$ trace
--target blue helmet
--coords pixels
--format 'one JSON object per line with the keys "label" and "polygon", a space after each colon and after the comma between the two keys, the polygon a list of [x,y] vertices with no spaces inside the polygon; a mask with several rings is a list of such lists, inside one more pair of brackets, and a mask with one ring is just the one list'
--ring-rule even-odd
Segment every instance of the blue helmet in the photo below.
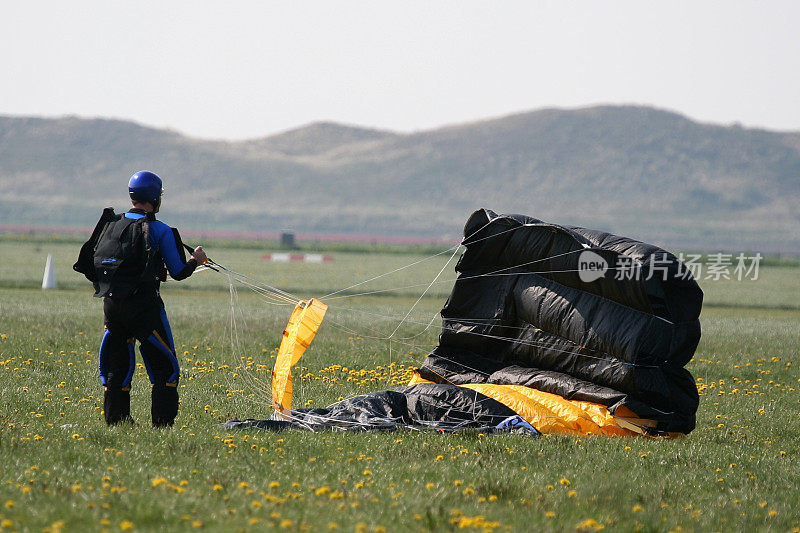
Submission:
{"label": "blue helmet", "polygon": [[151,203],[156,210],[159,207],[163,190],[162,185],[162,180],[155,174],[149,171],[139,171],[132,176],[129,181],[129,193],[132,200]]}

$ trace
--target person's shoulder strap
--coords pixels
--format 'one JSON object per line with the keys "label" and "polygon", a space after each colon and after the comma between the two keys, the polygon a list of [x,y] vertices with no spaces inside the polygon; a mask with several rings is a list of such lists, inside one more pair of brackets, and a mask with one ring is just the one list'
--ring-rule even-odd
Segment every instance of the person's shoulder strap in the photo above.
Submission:
{"label": "person's shoulder strap", "polygon": [[187,261],[186,250],[194,251],[192,249],[184,244],[179,233],[178,228],[171,228],[175,242],[181,262],[185,264]]}

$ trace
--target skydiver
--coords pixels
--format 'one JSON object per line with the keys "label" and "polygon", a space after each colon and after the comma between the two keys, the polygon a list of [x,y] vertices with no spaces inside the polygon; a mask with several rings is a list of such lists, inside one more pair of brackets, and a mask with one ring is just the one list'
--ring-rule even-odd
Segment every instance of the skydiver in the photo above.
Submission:
{"label": "skydiver", "polygon": [[135,366],[134,346],[136,341],[151,383],[151,417],[153,427],[172,426],[177,415],[179,400],[177,389],[180,371],[170,326],[159,290],[161,280],[165,282],[167,269],[174,280],[181,280],[191,276],[197,266],[206,263],[207,257],[201,245],[195,248],[187,262],[178,231],[155,219],[159,210],[163,191],[161,178],[150,171],[139,171],[130,178],[128,188],[133,208],[123,214],[115,214],[110,207],[105,210],[90,239],[83,246],[74,268],[94,283],[95,296],[104,298],[104,332],[99,351],[99,372],[104,391],[104,417],[108,425],[133,421],[130,412],[130,389]]}

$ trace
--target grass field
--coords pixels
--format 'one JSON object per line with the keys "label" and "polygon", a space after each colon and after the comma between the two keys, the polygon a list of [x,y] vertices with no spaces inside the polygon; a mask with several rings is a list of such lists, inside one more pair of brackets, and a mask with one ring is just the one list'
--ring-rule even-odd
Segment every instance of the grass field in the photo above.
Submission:
{"label": "grass field", "polygon": [[[71,271],[76,244],[0,242],[0,531],[200,529],[234,531],[267,529],[369,531],[481,531],[584,530],[703,531],[800,529],[800,433],[797,420],[800,398],[800,267],[763,266],[758,281],[704,281],[703,341],[690,366],[702,395],[696,431],[678,440],[555,437],[399,432],[385,433],[225,432],[217,426],[226,419],[268,416],[269,370],[291,307],[274,305],[241,288],[238,294],[240,352],[233,350],[229,285],[225,276],[205,271],[184,282],[165,284],[163,292],[182,364],[181,409],[175,428],[160,431],[149,427],[149,386],[141,365],[134,382],[133,414],[138,426],[107,428],[102,420],[102,392],[96,372],[103,313],[87,282]],[[328,301],[332,306],[317,338],[303,360],[302,379],[296,380],[296,405],[324,405],[339,398],[401,384],[436,341],[437,330],[425,328],[450,291],[451,282],[436,283],[411,314],[401,336],[416,338],[402,345],[374,338],[388,335],[450,257],[449,253],[349,291],[364,292],[400,287],[407,289]],[[265,250],[224,248],[208,250],[213,259],[249,276],[304,297],[323,295],[424,258],[412,255],[339,253],[327,264],[277,264],[260,261]],[[46,254],[55,254],[59,290],[40,290]],[[453,279],[452,262],[441,279]]]}

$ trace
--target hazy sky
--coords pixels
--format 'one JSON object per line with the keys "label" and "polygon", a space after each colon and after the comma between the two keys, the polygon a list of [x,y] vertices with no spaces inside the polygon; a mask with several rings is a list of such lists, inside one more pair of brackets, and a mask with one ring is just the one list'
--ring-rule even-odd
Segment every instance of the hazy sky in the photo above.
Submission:
{"label": "hazy sky", "polygon": [[485,1],[246,1],[237,2],[82,0],[48,2],[23,0],[3,3],[0,13],[0,115],[114,117],[177,130],[197,137],[237,139],[262,136],[321,119],[405,132],[547,107],[573,107],[604,103],[637,103],[671,109],[702,121],[800,131],[800,1],[534,1],[517,2]]}

